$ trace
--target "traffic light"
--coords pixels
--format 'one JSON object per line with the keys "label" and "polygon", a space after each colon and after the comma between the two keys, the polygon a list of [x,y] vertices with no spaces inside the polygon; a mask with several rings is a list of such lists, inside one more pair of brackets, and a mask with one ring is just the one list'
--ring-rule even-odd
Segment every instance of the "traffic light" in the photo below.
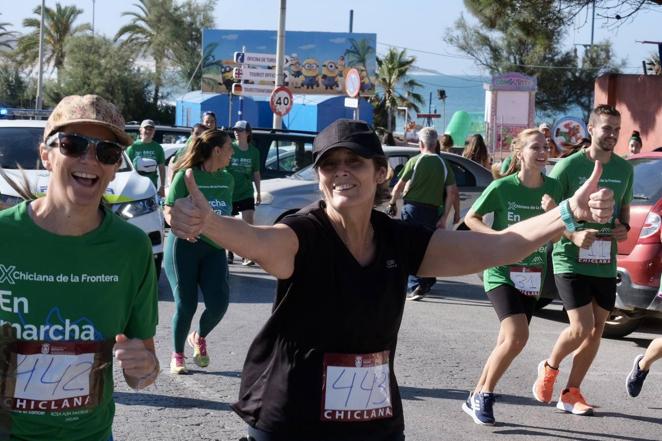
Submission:
{"label": "traffic light", "polygon": [[437,89],[437,98],[442,101],[446,99],[447,97],[446,93],[444,89]]}

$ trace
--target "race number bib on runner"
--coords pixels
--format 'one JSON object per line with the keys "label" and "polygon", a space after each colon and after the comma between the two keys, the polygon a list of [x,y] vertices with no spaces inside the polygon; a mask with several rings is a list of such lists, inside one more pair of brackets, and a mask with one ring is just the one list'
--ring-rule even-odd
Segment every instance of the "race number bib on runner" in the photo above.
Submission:
{"label": "race number bib on runner", "polygon": [[19,411],[61,412],[91,407],[97,404],[100,398],[102,379],[101,370],[104,366],[101,351],[102,344],[98,342],[26,342],[22,341],[17,343],[16,364],[12,372],[15,376],[14,392],[6,395],[12,398],[12,410]]}
{"label": "race number bib on runner", "polygon": [[389,351],[367,354],[325,354],[324,359],[323,404],[322,404],[321,421],[337,421],[346,422],[367,421],[393,417],[393,411],[391,403],[390,384]]}
{"label": "race number bib on runner", "polygon": [[612,245],[611,240],[595,240],[589,249],[580,248],[578,260],[581,263],[592,263],[603,264],[610,263],[611,259],[611,249]]}
{"label": "race number bib on runner", "polygon": [[542,268],[537,267],[510,266],[510,278],[513,282],[516,289],[526,296],[535,296],[539,295],[541,289],[542,273]]}

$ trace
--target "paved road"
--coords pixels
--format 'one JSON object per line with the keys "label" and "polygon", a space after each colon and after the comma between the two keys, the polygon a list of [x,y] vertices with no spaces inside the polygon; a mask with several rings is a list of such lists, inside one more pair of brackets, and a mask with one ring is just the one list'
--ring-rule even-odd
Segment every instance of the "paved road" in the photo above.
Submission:
{"label": "paved road", "polygon": [[[489,428],[478,426],[461,410],[461,404],[479,376],[484,361],[496,338],[498,321],[475,276],[441,280],[426,301],[407,304],[400,335],[395,368],[404,399],[407,441],[467,440],[661,440],[662,434],[662,364],[653,368],[640,398],[632,399],[625,395],[624,379],[636,354],[641,353],[651,339],[662,334],[662,321],[649,321],[641,330],[622,340],[605,340],[584,386],[584,392],[590,402],[601,406],[594,417],[579,417],[560,413],[552,405],[543,406],[533,400],[530,391],[537,363],[545,357],[565,323],[561,306],[553,304],[533,319],[529,344],[507,372],[498,389],[499,397],[494,411],[499,424]],[[117,412],[114,426],[115,440],[211,440],[236,441],[243,435],[244,424],[228,407],[237,397],[241,369],[248,345],[270,313],[275,281],[258,268],[246,268],[235,265],[231,267],[231,303],[225,318],[208,339],[211,361],[209,368],[184,376],[171,376],[168,371],[173,300],[165,277],[161,277],[159,310],[161,319],[156,338],[158,354],[164,369],[156,385],[140,392],[133,392],[122,381],[119,372],[115,371]],[[568,362],[561,366],[560,385],[567,379]]]}

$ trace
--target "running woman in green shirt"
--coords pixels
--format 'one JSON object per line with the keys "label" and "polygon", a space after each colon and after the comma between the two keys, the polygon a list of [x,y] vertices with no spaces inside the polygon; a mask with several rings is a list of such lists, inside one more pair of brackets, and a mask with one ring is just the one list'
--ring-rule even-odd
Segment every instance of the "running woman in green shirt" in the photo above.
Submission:
{"label": "running woman in green shirt", "polygon": [[124,120],[114,105],[96,95],[65,97],[58,103],[47,121],[39,151],[40,158],[50,176],[46,195],[35,199],[28,191],[23,193],[27,201],[0,212],[0,296],[3,305],[13,306],[0,308],[0,349],[4,355],[0,377],[3,405],[2,433],[12,440],[51,441],[107,441],[112,439],[112,425],[115,408],[113,400],[113,358],[122,369],[125,382],[134,389],[141,389],[154,382],[159,372],[159,364],[154,352],[154,339],[158,313],[156,273],[149,239],[140,229],[125,222],[102,204],[103,195],[121,164],[123,149],[133,141],[124,131]]}
{"label": "running woman in green shirt", "polygon": [[[516,356],[521,352],[528,340],[529,326],[543,283],[547,267],[546,246],[542,245],[533,253],[517,263],[489,268],[484,273],[484,285],[487,296],[490,300],[500,321],[500,327],[497,343],[486,362],[478,383],[461,408],[479,425],[493,425],[495,421],[493,410],[495,387]],[[544,136],[537,128],[521,131],[512,143],[512,160],[505,176],[492,182],[473,205],[465,218],[465,223],[471,230],[488,233],[503,230],[518,222],[545,213],[541,203],[546,196],[552,198],[557,204],[561,199],[561,188],[559,182],[543,175],[549,151]],[[495,214],[492,227],[487,226],[482,218],[489,213]]]}
{"label": "running woman in green shirt", "polygon": [[[538,376],[533,386],[534,399],[547,404],[552,400],[554,384],[562,361],[572,353],[572,365],[566,386],[562,391],[556,407],[566,412],[578,415],[593,415],[593,407],[588,404],[580,391],[580,387],[598,351],[605,323],[615,305],[616,287],[616,260],[617,242],[626,240],[629,229],[630,205],[632,198],[633,168],[627,161],[613,152],[619,135],[621,120],[620,113],[611,105],[599,105],[590,114],[588,129],[591,136],[591,145],[560,161],[549,174],[559,180],[563,191],[563,197],[570,195],[590,177],[594,160],[602,164],[603,172],[599,182],[600,186],[610,189],[614,195],[614,211],[607,224],[590,223],[578,224],[571,223],[561,239],[554,245],[553,260],[556,286],[569,318],[569,326],[562,331],[547,359],[541,361],[538,366]],[[567,209],[562,203],[560,207],[562,216],[567,219]]]}
{"label": "running woman in green shirt", "polygon": [[[209,360],[205,339],[220,321],[227,310],[229,301],[228,269],[225,250],[202,235],[200,242],[190,243],[171,234],[167,237],[164,255],[164,268],[175,299],[176,309],[172,319],[174,351],[171,358],[170,369],[171,373],[180,374],[187,372],[184,354],[185,341],[194,349],[193,362],[203,368],[208,366]],[[176,199],[189,196],[183,178],[186,170],[191,168],[201,190],[214,213],[228,217],[231,213],[234,179],[226,169],[233,153],[230,137],[223,131],[210,129],[195,137],[184,154],[175,165],[175,174],[165,202],[164,215],[167,222],[171,221],[171,207]],[[198,331],[189,332],[198,301],[198,286],[202,292],[206,308],[200,317]]]}

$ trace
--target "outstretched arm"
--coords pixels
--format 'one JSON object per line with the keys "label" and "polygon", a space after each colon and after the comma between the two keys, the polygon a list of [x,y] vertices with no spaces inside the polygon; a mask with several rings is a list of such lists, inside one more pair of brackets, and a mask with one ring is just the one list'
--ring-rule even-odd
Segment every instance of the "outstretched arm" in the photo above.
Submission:
{"label": "outstretched arm", "polygon": [[[504,230],[494,233],[436,230],[431,239],[418,272],[418,276],[448,276],[474,273],[486,268],[516,262],[529,255],[539,247],[558,236],[566,228],[560,216],[560,209],[556,207],[543,214],[513,225]],[[590,178],[575,193],[569,200],[570,209],[575,219],[603,223],[609,220],[613,212],[613,192],[607,188],[598,190],[597,186],[602,170],[601,164],[597,160],[594,170]]]}
{"label": "outstretched arm", "polygon": [[185,180],[190,196],[186,198],[178,199],[169,211],[171,231],[179,237],[194,242],[202,234],[219,245],[256,262],[267,272],[280,279],[288,278],[292,274],[294,267],[294,258],[298,250],[299,243],[296,234],[287,225],[279,224],[269,227],[250,225],[239,219],[217,215],[213,213],[206,199],[197,186],[191,170],[186,170]]}

